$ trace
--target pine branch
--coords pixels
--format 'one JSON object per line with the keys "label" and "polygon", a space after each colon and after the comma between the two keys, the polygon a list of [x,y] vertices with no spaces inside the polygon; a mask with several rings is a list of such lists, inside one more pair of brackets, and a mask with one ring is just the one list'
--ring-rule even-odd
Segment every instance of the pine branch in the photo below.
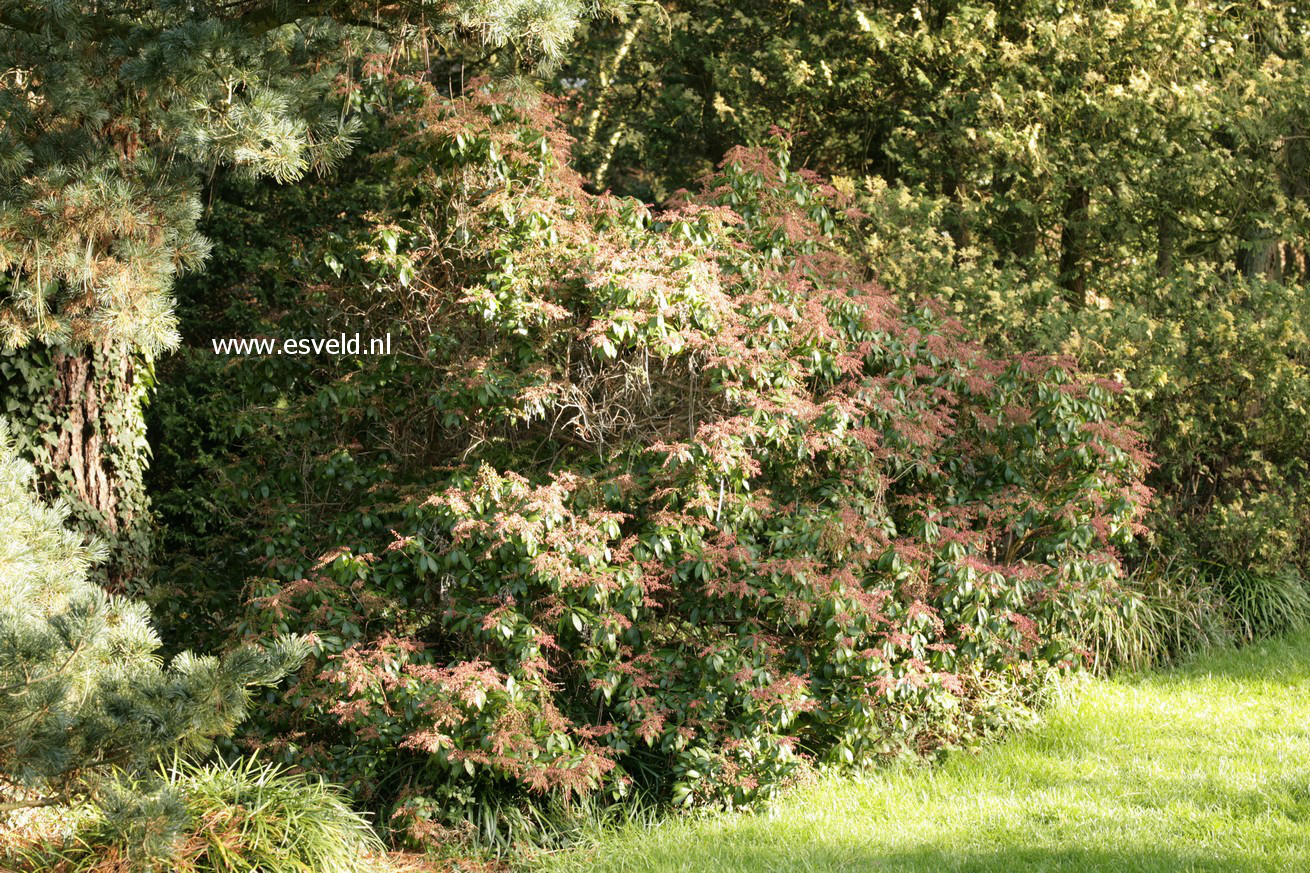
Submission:
{"label": "pine branch", "polygon": [[246,33],[257,36],[302,19],[329,17],[336,18],[336,14],[345,12],[352,4],[346,0],[311,0],[307,2],[288,2],[282,0],[251,4],[233,4],[242,7],[241,11],[228,19],[239,25]]}

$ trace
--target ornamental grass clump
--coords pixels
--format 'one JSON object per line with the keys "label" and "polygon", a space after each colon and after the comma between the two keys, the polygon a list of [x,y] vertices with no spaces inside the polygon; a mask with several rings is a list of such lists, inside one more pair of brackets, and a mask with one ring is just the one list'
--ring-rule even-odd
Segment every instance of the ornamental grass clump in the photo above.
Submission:
{"label": "ornamental grass clump", "polygon": [[[123,871],[155,870],[175,873],[364,873],[386,870],[381,845],[365,818],[350,808],[346,795],[330,785],[251,759],[236,762],[194,766],[178,762],[165,770],[158,781],[140,785],[124,783],[107,799],[102,815],[85,823],[62,847],[43,856],[44,868],[64,873],[119,873]],[[135,806],[131,794],[163,787],[178,801],[183,822],[165,851],[153,857],[143,852],[144,836],[137,812],[128,813],[134,824],[125,828],[121,806]]]}
{"label": "ornamental grass clump", "polygon": [[1301,629],[1310,621],[1310,592],[1307,592],[1306,581],[1294,570],[1286,570],[1277,574],[1228,569],[1218,571],[1218,586],[1224,594],[1240,639],[1248,641]]}

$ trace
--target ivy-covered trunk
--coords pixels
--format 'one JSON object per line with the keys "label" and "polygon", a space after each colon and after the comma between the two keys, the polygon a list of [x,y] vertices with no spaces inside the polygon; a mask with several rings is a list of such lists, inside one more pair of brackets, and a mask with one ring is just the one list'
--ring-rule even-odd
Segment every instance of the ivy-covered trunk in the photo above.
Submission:
{"label": "ivy-covered trunk", "polygon": [[98,569],[99,581],[115,592],[129,587],[147,571],[150,558],[149,508],[142,480],[150,457],[142,411],[154,373],[150,359],[105,340],[79,348],[38,346],[4,355],[0,362],[0,389],[5,415],[12,420],[19,445],[38,470],[41,491],[47,499],[64,498],[71,506],[78,527],[101,538],[109,548],[109,560]]}
{"label": "ivy-covered trunk", "polygon": [[1086,186],[1079,184],[1072,188],[1064,208],[1060,243],[1059,282],[1069,303],[1076,308],[1086,304],[1087,279],[1088,275],[1085,252],[1090,202],[1090,193]]}

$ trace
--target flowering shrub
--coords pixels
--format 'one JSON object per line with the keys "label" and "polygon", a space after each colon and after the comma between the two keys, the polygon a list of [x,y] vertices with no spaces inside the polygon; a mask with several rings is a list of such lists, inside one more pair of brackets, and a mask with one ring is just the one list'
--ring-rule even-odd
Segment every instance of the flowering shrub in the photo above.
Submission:
{"label": "flowering shrub", "polygon": [[1069,621],[1116,590],[1116,544],[1132,537],[1146,498],[1134,435],[1107,419],[1114,384],[1081,381],[1062,360],[990,357],[932,304],[904,311],[842,252],[852,207],[814,175],[790,169],[786,148],[732,151],[702,193],[659,215],[637,202],[587,194],[566,161],[567,142],[547,112],[483,91],[459,102],[425,97],[393,127],[394,146],[373,159],[394,187],[350,236],[320,235],[337,312],[366,312],[375,333],[389,328],[401,354],[289,381],[281,403],[251,403],[241,426],[244,456],[225,475],[256,529],[273,530],[240,627],[246,634],[313,631],[319,657],[252,738],[364,790],[422,839],[493,798],[653,791],[677,804],[746,805],[773,792],[807,762],[855,765],[945,747],[995,730],[1055,672],[1078,664]]}

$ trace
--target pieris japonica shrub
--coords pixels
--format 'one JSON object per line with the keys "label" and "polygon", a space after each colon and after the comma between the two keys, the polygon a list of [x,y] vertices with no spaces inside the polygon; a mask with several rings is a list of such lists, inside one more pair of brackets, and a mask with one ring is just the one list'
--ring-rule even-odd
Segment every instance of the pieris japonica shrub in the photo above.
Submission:
{"label": "pieris japonica shrub", "polygon": [[331,268],[316,292],[396,339],[397,356],[323,364],[284,383],[278,402],[249,403],[224,478],[249,527],[272,531],[254,552],[242,634],[313,632],[317,659],[249,738],[354,787],[421,839],[495,801],[651,792],[676,804],[744,805],[769,795],[807,764],[859,765],[953,745],[998,728],[1057,672],[1079,664],[1070,621],[1116,593],[1116,546],[1133,536],[1146,498],[1135,436],[1109,419],[1114,384],[1084,381],[1059,359],[991,357],[930,303],[902,309],[843,253],[851,207],[817,177],[789,166],[786,144],[732,151],[701,192],[660,213],[633,201],[589,194],[567,163],[567,142],[546,109],[481,90],[455,102],[428,96],[395,120],[370,172],[390,180],[349,235],[334,230],[305,245]]}

